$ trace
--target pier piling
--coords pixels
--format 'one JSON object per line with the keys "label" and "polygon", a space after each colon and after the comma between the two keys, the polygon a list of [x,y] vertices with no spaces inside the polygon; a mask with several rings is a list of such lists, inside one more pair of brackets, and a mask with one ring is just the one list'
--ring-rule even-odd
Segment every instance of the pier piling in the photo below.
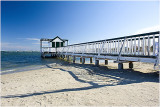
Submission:
{"label": "pier piling", "polygon": [[62,55],[62,59],[66,58],[65,57],[65,55]]}
{"label": "pier piling", "polygon": [[97,59],[95,59],[95,66],[99,66],[99,60]]}
{"label": "pier piling", "polygon": [[75,63],[76,58],[77,57],[73,56],[73,63]]}
{"label": "pier piling", "polygon": [[82,58],[80,58],[80,63],[82,63]]}
{"label": "pier piling", "polygon": [[129,68],[132,69],[133,67],[133,62],[129,62]]}
{"label": "pier piling", "polygon": [[118,63],[118,69],[123,69],[123,63]]}
{"label": "pier piling", "polygon": [[82,58],[82,64],[85,64],[85,58]]}
{"label": "pier piling", "polygon": [[67,56],[67,61],[69,61],[69,56]]}
{"label": "pier piling", "polygon": [[105,60],[105,65],[108,65],[108,60]]}
{"label": "pier piling", "polygon": [[93,63],[93,58],[90,58],[90,63]]}

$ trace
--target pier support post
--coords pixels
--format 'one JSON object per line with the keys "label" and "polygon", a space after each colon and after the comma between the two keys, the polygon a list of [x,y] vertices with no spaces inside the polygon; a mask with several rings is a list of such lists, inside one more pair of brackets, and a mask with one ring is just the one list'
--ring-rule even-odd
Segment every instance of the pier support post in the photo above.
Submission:
{"label": "pier support post", "polygon": [[118,69],[123,69],[123,63],[118,63]]}
{"label": "pier support post", "polygon": [[73,63],[75,63],[76,58],[77,57],[73,56]]}
{"label": "pier support post", "polygon": [[66,56],[62,55],[62,59],[66,58],[64,57]]}
{"label": "pier support post", "polygon": [[82,58],[80,58],[80,63],[82,63]]}
{"label": "pier support post", "polygon": [[82,58],[82,64],[85,64],[85,58]]}
{"label": "pier support post", "polygon": [[63,55],[61,55],[62,60],[63,59]]}
{"label": "pier support post", "polygon": [[133,67],[133,62],[129,62],[129,68],[132,69]]}
{"label": "pier support post", "polygon": [[45,53],[44,54],[43,52],[42,57],[45,58]]}
{"label": "pier support post", "polygon": [[93,63],[93,58],[90,58],[90,63]]}
{"label": "pier support post", "polygon": [[108,65],[108,60],[105,60],[105,65]]}
{"label": "pier support post", "polygon": [[99,66],[99,60],[97,59],[95,59],[95,66]]}
{"label": "pier support post", "polygon": [[69,61],[69,56],[67,56],[67,61]]}

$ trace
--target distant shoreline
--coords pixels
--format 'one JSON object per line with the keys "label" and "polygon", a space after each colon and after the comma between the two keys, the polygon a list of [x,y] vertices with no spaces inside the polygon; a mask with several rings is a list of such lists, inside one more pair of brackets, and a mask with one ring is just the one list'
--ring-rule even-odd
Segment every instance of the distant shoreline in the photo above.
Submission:
{"label": "distant shoreline", "polygon": [[39,51],[7,51],[1,50],[1,52],[41,52]]}

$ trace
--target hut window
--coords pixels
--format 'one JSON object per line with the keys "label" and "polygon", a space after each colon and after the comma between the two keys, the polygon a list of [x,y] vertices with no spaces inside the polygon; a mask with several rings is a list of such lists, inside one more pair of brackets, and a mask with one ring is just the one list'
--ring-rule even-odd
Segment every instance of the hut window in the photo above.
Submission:
{"label": "hut window", "polygon": [[61,47],[63,47],[63,42],[61,42]]}
{"label": "hut window", "polygon": [[55,42],[52,42],[52,47],[55,47]]}

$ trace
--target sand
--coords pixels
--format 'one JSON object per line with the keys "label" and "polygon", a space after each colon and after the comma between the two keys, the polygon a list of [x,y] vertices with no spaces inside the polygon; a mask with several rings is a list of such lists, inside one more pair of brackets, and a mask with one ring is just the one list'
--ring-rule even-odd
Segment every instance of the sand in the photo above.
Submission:
{"label": "sand", "polygon": [[117,70],[117,64],[111,63],[106,66],[103,65],[99,67],[95,67],[94,65],[84,64],[86,65],[78,64],[72,64],[67,62],[65,63],[51,64],[47,65],[46,64],[47,68],[10,74],[2,75],[1,78],[1,106],[159,106],[159,78],[153,69],[153,64],[146,64],[138,62],[139,63],[134,63],[134,70],[127,69],[128,65],[129,64],[125,64],[124,70]]}

